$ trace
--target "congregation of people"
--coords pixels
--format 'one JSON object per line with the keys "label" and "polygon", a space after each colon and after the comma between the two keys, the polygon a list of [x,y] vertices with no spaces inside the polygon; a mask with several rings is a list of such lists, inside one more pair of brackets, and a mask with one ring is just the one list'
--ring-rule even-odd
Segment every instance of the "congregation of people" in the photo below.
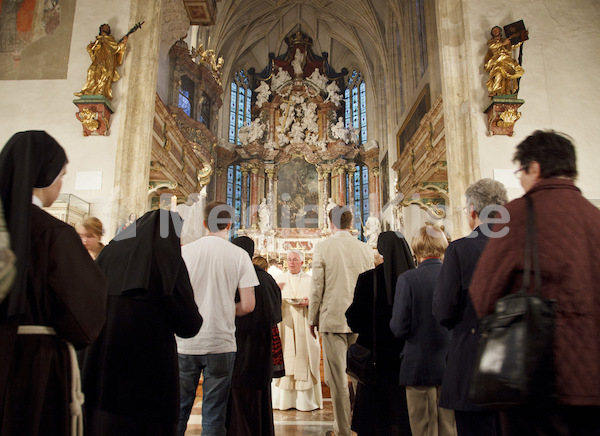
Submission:
{"label": "congregation of people", "polygon": [[[44,131],[16,133],[0,152],[1,250],[14,253],[0,262],[0,435],[184,435],[194,405],[201,391],[202,435],[275,436],[273,409],[309,412],[324,408],[320,362],[330,391],[334,420],[329,435],[451,436],[600,435],[600,300],[591,263],[600,257],[600,210],[584,198],[574,182],[577,175],[575,149],[569,137],[552,131],[537,131],[518,145],[514,157],[525,196],[509,202],[504,184],[484,177],[466,189],[464,214],[472,233],[450,242],[443,228],[431,223],[420,227],[409,242],[400,231],[383,231],[376,237],[376,250],[353,235],[354,217],[348,206],[327,207],[330,236],[315,246],[309,274],[304,251],[288,250],[284,265],[255,253],[254,241],[246,235],[231,239],[236,211],[224,202],[209,202],[203,210],[204,237],[181,245],[182,220],[176,212],[159,209],[130,220],[105,247],[102,243],[103,224],[92,216],[74,228],[43,211],[57,199],[68,162],[64,149]],[[526,196],[531,198],[536,209],[543,294],[557,302],[555,356],[557,396],[552,403],[526,404],[498,411],[474,403],[468,395],[483,317],[493,311],[496,300],[522,286]],[[346,374],[348,348],[356,343],[374,352],[377,379],[364,384]]]}

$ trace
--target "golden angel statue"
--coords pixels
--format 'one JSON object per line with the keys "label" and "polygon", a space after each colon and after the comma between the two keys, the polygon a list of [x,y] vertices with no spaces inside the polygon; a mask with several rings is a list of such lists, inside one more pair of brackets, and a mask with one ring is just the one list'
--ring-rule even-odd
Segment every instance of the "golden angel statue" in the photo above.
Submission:
{"label": "golden angel statue", "polygon": [[502,27],[496,26],[491,29],[491,34],[492,38],[488,41],[488,51],[484,60],[484,70],[489,73],[489,78],[486,84],[490,96],[516,94],[519,88],[518,79],[524,74],[524,70],[521,66],[512,56],[512,49],[519,47],[523,43],[521,42],[513,45],[510,39],[502,37]]}

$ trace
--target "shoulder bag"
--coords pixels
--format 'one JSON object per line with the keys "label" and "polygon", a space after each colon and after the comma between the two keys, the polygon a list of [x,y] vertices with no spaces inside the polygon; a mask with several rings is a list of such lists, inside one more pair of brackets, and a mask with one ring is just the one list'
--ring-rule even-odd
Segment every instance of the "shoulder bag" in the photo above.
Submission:
{"label": "shoulder bag", "polygon": [[[555,310],[555,301],[543,298],[540,293],[541,287],[541,278],[533,202],[527,195],[527,223],[523,283],[521,288],[518,292],[504,296],[496,302],[494,312],[481,320],[477,357],[471,381],[469,396],[474,403],[490,409],[501,409],[529,403],[549,403],[555,398],[555,382],[553,353]],[[531,271],[531,256],[534,264],[535,292],[529,294],[529,287]]]}

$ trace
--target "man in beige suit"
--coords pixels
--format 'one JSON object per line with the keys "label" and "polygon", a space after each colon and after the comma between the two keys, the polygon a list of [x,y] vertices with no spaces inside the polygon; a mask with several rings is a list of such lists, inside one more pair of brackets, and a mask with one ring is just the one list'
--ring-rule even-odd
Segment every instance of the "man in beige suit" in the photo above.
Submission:
{"label": "man in beige suit", "polygon": [[336,436],[351,436],[351,410],[346,369],[346,355],[348,347],[356,341],[356,336],[347,325],[345,313],[352,302],[358,274],[374,267],[374,256],[372,248],[351,235],[353,216],[347,207],[336,206],[329,211],[329,218],[331,225],[332,237],[318,244],[315,248],[313,258],[313,277],[308,316],[312,335],[316,337],[315,329],[318,327],[322,337],[325,383],[330,387],[334,414],[334,431]]}

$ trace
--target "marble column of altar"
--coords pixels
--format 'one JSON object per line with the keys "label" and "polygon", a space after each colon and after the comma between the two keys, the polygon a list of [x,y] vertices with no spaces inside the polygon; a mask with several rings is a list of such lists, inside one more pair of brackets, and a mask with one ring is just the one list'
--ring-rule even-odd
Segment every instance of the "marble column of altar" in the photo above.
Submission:
{"label": "marble column of altar", "polygon": [[246,165],[242,165],[241,169],[242,179],[242,191],[241,196],[242,194],[241,203],[241,229],[246,229],[248,224],[248,206],[247,202],[248,194],[248,169]]}
{"label": "marble column of altar", "polygon": [[[348,190],[348,206],[353,207],[355,204],[355,199],[354,180],[356,169],[353,164],[349,164],[346,169],[348,176],[347,178],[348,182],[347,188]],[[355,216],[361,213],[361,211],[355,211]]]}
{"label": "marble column of altar", "polygon": [[338,174],[337,187],[338,185],[336,203],[340,205],[346,205],[346,198],[347,180],[346,169],[344,165],[337,167],[336,171]]}
{"label": "marble column of altar", "polygon": [[265,173],[267,178],[266,183],[266,194],[267,204],[269,208],[270,216],[271,227],[272,229],[276,227],[276,207],[275,184],[275,179],[276,169],[270,166],[265,169]]}
{"label": "marble column of altar", "polygon": [[253,230],[258,228],[258,213],[257,215],[259,201],[258,200],[259,193],[258,190],[258,175],[259,169],[257,165],[250,165],[249,167],[251,172],[250,183],[250,208],[249,206],[250,214],[250,226]]}
{"label": "marble column of altar", "polygon": [[325,230],[328,226],[327,215],[327,207],[328,201],[331,196],[331,182],[330,178],[331,172],[331,168],[318,167],[319,173],[323,178],[318,181],[321,183],[319,191],[320,195],[319,201],[322,206],[319,215],[319,227]]}

